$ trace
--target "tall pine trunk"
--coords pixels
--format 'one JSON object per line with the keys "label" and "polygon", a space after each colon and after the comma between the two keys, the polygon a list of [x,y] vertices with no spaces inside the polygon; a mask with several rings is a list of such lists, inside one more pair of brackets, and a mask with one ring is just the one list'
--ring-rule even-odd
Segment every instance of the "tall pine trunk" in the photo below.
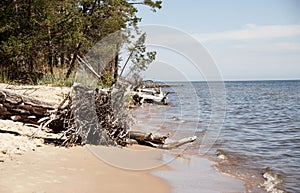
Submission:
{"label": "tall pine trunk", "polygon": [[75,63],[77,58],[77,56],[81,47],[82,43],[79,43],[75,51],[74,52],[73,57],[68,70],[65,78],[67,80],[70,76],[75,67]]}

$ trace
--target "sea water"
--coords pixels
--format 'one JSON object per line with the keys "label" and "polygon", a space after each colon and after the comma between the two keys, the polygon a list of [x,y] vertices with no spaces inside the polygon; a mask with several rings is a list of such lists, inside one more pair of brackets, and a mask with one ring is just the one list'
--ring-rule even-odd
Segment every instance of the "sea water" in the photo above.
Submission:
{"label": "sea water", "polygon": [[[241,178],[247,182],[247,187],[249,191],[256,192],[262,192],[266,191],[275,192],[300,192],[300,81],[242,81],[238,82],[224,82],[225,99],[225,108],[219,108],[225,112],[222,118],[223,112],[219,114],[223,120],[219,126],[218,134],[206,155],[218,163],[216,168],[222,172]],[[201,138],[205,137],[211,126],[213,119],[217,117],[212,116],[214,106],[212,98],[215,91],[205,82],[177,82],[175,83],[167,83],[172,86],[164,90],[170,92],[168,100],[172,105],[164,107],[154,107],[150,110],[147,109],[149,125],[158,132],[164,133],[169,132],[178,139],[192,134],[198,136],[199,140],[191,146],[187,150],[197,155],[203,144]]]}

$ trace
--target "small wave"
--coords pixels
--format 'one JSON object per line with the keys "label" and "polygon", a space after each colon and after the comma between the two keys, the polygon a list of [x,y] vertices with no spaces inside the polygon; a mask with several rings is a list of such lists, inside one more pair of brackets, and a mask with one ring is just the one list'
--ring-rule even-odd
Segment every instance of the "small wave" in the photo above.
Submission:
{"label": "small wave", "polygon": [[236,163],[243,161],[244,162],[248,159],[247,157],[242,155],[238,155],[238,153],[235,153],[219,149],[217,149],[216,152],[217,157],[221,160],[224,160],[229,162],[233,164]]}
{"label": "small wave", "polygon": [[265,180],[263,184],[260,185],[264,188],[265,188],[266,191],[270,193],[285,193],[287,192],[278,188],[282,183],[283,182],[279,175],[278,174],[274,174],[270,168],[266,168],[262,176],[264,179]]}
{"label": "small wave", "polygon": [[215,168],[220,172],[234,177],[241,180],[245,183],[246,192],[262,192],[262,187],[259,186],[263,179],[262,178],[256,171],[248,167],[244,164],[248,158],[242,155],[238,155],[237,153],[233,153],[225,150],[217,149],[216,148],[215,155],[217,157],[210,157],[211,159],[212,160],[216,162]]}

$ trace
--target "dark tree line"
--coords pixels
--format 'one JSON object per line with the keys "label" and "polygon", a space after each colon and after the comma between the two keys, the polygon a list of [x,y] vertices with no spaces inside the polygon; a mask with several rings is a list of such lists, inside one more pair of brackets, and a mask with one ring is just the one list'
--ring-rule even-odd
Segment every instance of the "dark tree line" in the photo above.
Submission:
{"label": "dark tree line", "polygon": [[[65,78],[69,78],[71,74],[76,68],[77,56],[82,56],[101,39],[119,30],[131,28],[138,29],[138,24],[141,19],[137,15],[138,10],[136,6],[140,4],[147,6],[154,11],[161,8],[161,1],[146,0],[142,1],[112,0],[12,0],[0,0],[0,71],[11,79],[15,79],[19,77],[19,73],[26,72],[32,73],[36,76],[39,74],[54,74],[53,68],[65,69]],[[109,76],[116,80],[117,75],[119,59],[117,54],[109,68]],[[153,53],[143,53],[142,55],[134,57],[147,56],[147,58],[142,58],[148,62],[154,59]],[[139,53],[140,51],[134,52]]]}

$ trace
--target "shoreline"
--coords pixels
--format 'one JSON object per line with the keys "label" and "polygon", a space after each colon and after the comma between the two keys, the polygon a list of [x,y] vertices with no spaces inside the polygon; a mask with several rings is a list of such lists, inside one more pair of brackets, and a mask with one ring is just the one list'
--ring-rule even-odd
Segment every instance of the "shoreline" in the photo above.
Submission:
{"label": "shoreline", "polygon": [[[216,162],[214,162],[205,157],[197,155],[185,155],[178,157],[174,157],[173,160],[168,163],[169,170],[165,170],[155,171],[151,173],[156,176],[164,179],[171,185],[173,193],[192,193],[196,191],[200,193],[218,193],[225,192],[229,193],[246,192],[245,182],[240,179],[226,174],[219,171],[215,169]],[[170,155],[167,155],[163,158],[166,160],[170,159]]]}
{"label": "shoreline", "polygon": [[[16,136],[12,134],[0,133],[1,142],[6,144],[11,147],[0,164],[1,175],[6,177],[0,179],[0,192],[59,192],[97,192],[101,186],[101,192],[133,192],[133,190],[141,190],[138,192],[161,192],[165,193],[170,192],[192,192],[196,190],[202,192],[239,192],[245,192],[243,182],[233,177],[228,176],[216,170],[213,166],[215,163],[207,158],[189,154],[177,154],[172,151],[166,151],[144,146],[136,145],[129,146],[125,148],[115,147],[95,146],[87,145],[68,148],[51,145],[46,145],[40,142],[25,136]],[[1,120],[0,125],[2,129],[6,126],[20,129],[29,129],[29,127],[16,122],[5,120]],[[3,152],[5,147],[1,144],[1,152]],[[19,148],[27,144],[26,149]],[[220,185],[216,188],[215,183]],[[28,133],[33,132],[28,130]]]}
{"label": "shoreline", "polygon": [[[184,149],[188,147],[194,148],[197,147],[201,148],[197,142],[193,142],[197,144],[190,144],[184,147],[167,151],[162,158],[167,165],[169,169],[167,170],[152,172],[152,174],[165,180],[172,188],[172,193],[194,193],[195,191],[201,193],[215,193],[226,192],[230,193],[247,192],[246,181],[236,176],[228,175],[227,173],[217,170],[215,166],[219,163],[214,159],[209,159],[210,155],[199,155],[192,150]],[[150,106],[145,106],[139,109],[135,113],[137,120],[136,127],[140,130],[147,132],[153,132],[157,133],[164,134],[173,131],[164,127],[166,126],[164,120],[161,120],[161,114],[158,109]],[[188,134],[182,132],[183,136],[178,132],[176,137],[187,137]],[[167,123],[172,127],[172,124],[180,124],[175,120]],[[201,134],[198,135],[198,140],[201,140]]]}
{"label": "shoreline", "polygon": [[[0,128],[12,132],[17,132],[22,135],[17,136],[12,133],[0,133],[0,160],[4,159],[0,164],[1,173],[5,178],[0,179],[0,192],[21,192],[44,191],[54,192],[63,190],[63,192],[96,192],[99,185],[103,192],[130,192],[137,189],[146,192],[185,192],[194,191],[191,187],[198,189],[200,188],[202,192],[210,192],[210,187],[214,187],[215,180],[204,180],[208,176],[212,176],[219,179],[219,175],[225,175],[215,170],[212,166],[215,163],[205,158],[188,155],[179,150],[180,157],[171,155],[173,151],[166,151],[143,146],[134,145],[127,148],[82,146],[78,146],[70,148],[58,147],[43,144],[40,139],[36,141],[29,140],[29,136],[37,129],[20,123],[7,120],[0,120]],[[156,127],[146,114],[146,117],[140,117],[141,124],[134,125],[134,128],[139,130],[156,129]],[[194,175],[193,179],[198,179],[208,186],[204,187],[194,187],[199,183],[192,181],[186,182],[184,175],[192,173],[195,169],[204,173]],[[68,89],[56,88],[49,87],[54,94],[53,102],[60,99]],[[46,95],[44,87],[38,87],[38,91],[34,89],[30,94],[42,98]],[[222,192],[229,187],[225,185],[215,192]],[[178,191],[178,187],[184,186],[190,183],[189,188],[184,188]],[[42,132],[41,134],[47,137],[50,133]],[[228,177],[225,181],[230,182],[232,178]],[[18,92],[24,92],[22,87]],[[26,89],[30,89],[35,87],[26,87]],[[2,149],[7,147],[9,150]],[[140,109],[137,111],[145,111]]]}

